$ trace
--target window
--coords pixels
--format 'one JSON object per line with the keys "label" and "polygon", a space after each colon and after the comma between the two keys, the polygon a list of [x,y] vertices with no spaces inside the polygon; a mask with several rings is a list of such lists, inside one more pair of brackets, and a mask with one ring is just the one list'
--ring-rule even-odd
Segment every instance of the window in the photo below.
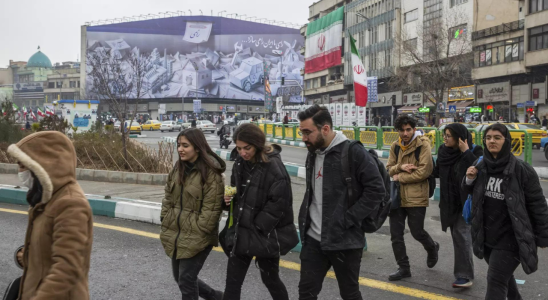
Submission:
{"label": "window", "polygon": [[306,80],[305,84],[306,82],[306,88],[304,89],[308,89],[307,90],[311,88],[311,80]]}
{"label": "window", "polygon": [[69,86],[71,88],[76,88],[76,81],[70,81]]}
{"label": "window", "polygon": [[369,32],[370,32],[370,36],[369,43],[370,45],[378,43],[378,26],[374,26]]}
{"label": "window", "polygon": [[312,80],[312,86],[313,84],[312,88],[317,88],[318,86],[318,82],[317,78],[313,79]]}
{"label": "window", "polygon": [[450,7],[454,7],[454,6],[462,4],[468,2],[468,0],[450,0]]}
{"label": "window", "polygon": [[385,53],[385,67],[390,67],[391,65],[391,57],[392,51],[390,50],[386,50]]}
{"label": "window", "polygon": [[369,54],[369,71],[376,70],[378,66],[377,65],[377,57],[378,53],[373,53]]}
{"label": "window", "polygon": [[57,81],[56,85],[57,84],[56,88],[57,87],[58,88],[62,88],[63,86],[63,82],[61,81]]}
{"label": "window", "polygon": [[326,86],[327,76],[322,76],[320,79],[320,86]]}
{"label": "window", "polygon": [[393,39],[392,38],[392,21],[388,21],[386,24],[385,29],[385,40]]}
{"label": "window", "polygon": [[418,40],[419,39],[416,38],[412,39],[405,41],[405,47],[407,51],[412,51],[417,49],[418,41]]}
{"label": "window", "polygon": [[510,39],[508,40],[485,45],[479,46],[474,48],[475,52],[475,67],[479,67],[488,66],[515,61],[524,60],[524,40],[523,36],[518,38]]}
{"label": "window", "polygon": [[405,13],[404,18],[405,16],[405,23],[413,21],[418,19],[418,9],[416,9],[409,12]]}
{"label": "window", "polygon": [[48,82],[48,88],[55,88],[55,82]]}
{"label": "window", "polygon": [[529,13],[534,13],[540,11],[547,10],[548,8],[548,0],[529,0]]}
{"label": "window", "polygon": [[77,87],[80,88],[80,81],[77,81]]}
{"label": "window", "polygon": [[548,25],[543,25],[545,26],[540,26],[529,29],[529,51],[532,51],[544,49],[548,49]]}

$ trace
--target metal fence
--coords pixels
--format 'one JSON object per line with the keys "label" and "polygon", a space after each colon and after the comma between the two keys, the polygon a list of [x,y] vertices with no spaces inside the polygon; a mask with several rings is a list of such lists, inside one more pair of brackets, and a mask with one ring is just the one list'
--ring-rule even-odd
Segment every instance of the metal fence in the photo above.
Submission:
{"label": "metal fence", "polygon": [[[344,126],[340,126],[333,129],[340,131],[349,139],[358,140],[367,148],[381,150],[386,150],[390,148],[394,142],[399,141],[399,133],[394,127],[384,126],[386,127],[366,126],[360,127]],[[297,125],[273,124],[261,124],[255,123],[264,132],[267,137],[269,137],[291,141],[302,141],[302,136]],[[524,130],[510,130],[512,138],[512,153],[516,156],[522,156],[527,163],[532,164],[532,134]],[[425,136],[429,138],[431,144],[432,154],[436,155],[440,146],[443,142],[443,132],[434,127],[424,127],[419,128]],[[471,133],[474,144],[479,145],[483,145],[483,138],[484,132],[479,132],[475,129],[468,129]]]}

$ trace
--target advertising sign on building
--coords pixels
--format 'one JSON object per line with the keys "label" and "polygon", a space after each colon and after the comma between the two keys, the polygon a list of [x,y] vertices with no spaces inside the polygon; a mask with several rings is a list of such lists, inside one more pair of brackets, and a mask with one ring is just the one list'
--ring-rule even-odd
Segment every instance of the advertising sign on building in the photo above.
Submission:
{"label": "advertising sign on building", "polygon": [[377,89],[378,85],[378,81],[377,77],[368,77],[367,84],[368,91],[367,96],[368,102],[371,103],[377,103],[378,101],[378,91]]}
{"label": "advertising sign on building", "polygon": [[335,103],[331,103],[330,105],[329,103],[328,109],[331,115],[332,121],[335,122]]}
{"label": "advertising sign on building", "polygon": [[335,126],[342,126],[343,118],[343,108],[341,103],[336,103],[335,106]]}
{"label": "advertising sign on building", "polygon": [[357,123],[357,105],[356,107],[355,103],[351,103],[350,106],[351,117],[350,118],[350,125],[354,124],[352,123]]}
{"label": "advertising sign on building", "polygon": [[351,118],[350,103],[344,103],[343,106],[343,126],[349,126],[351,125],[350,120]]}
{"label": "advertising sign on building", "polygon": [[193,112],[196,113],[200,113],[201,111],[201,100],[196,99],[194,100],[193,101]]}
{"label": "advertising sign on building", "polygon": [[24,82],[22,83],[16,83],[13,85],[13,89],[15,93],[24,92],[42,92],[43,90],[43,82]]}
{"label": "advertising sign on building", "polygon": [[403,105],[422,105],[423,103],[423,93],[411,93],[409,94],[404,94],[403,97]]}
{"label": "advertising sign on building", "polygon": [[357,107],[357,125],[360,126],[366,126],[366,111],[364,107]]}
{"label": "advertising sign on building", "polygon": [[477,98],[477,103],[486,103],[493,102],[510,101],[510,93],[511,91],[509,82],[504,82],[502,83],[496,83],[492,84],[478,85]]}
{"label": "advertising sign on building", "polygon": [[158,107],[158,114],[162,114],[161,115],[166,113],[166,104],[159,104]]}
{"label": "advertising sign on building", "polygon": [[[288,102],[300,103],[303,81],[300,70],[304,68],[304,57],[299,51],[304,45],[304,38],[298,29],[249,22],[237,19],[206,16],[179,16],[175,17],[85,27],[87,38],[82,40],[82,57],[97,56],[103,55],[107,49],[124,64],[128,63],[133,56],[138,55],[146,58],[146,73],[142,78],[141,98],[147,99],[170,98],[208,98],[265,101],[265,83],[268,79],[270,92],[274,97],[285,96]],[[91,75],[86,75],[85,84],[87,93],[93,96],[94,81]],[[263,63],[272,67],[265,76]],[[285,74],[285,85],[281,86],[281,76]],[[131,68],[124,68],[125,75],[129,75]],[[127,76],[128,84],[136,77]],[[93,60],[87,59],[88,66],[91,66]]]}

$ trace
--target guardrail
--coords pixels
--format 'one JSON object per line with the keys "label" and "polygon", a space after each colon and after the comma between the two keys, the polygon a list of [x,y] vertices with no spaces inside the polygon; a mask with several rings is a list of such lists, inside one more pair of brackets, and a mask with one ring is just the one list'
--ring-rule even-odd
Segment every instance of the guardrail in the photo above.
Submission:
{"label": "guardrail", "polygon": [[[379,127],[373,126],[338,126],[333,128],[342,132],[348,139],[359,140],[367,148],[381,150],[390,148],[392,144],[399,139],[399,133],[394,127],[388,126]],[[269,123],[265,124],[254,123],[269,137],[291,141],[301,141],[302,139],[298,125],[278,124]],[[512,153],[516,156],[522,156],[527,163],[532,164],[532,134],[524,130],[510,130],[512,137]],[[429,137],[431,144],[432,154],[436,155],[440,146],[443,142],[443,132],[433,127],[421,127],[417,128],[423,131],[425,136]],[[474,144],[483,145],[483,138],[484,132],[479,132],[475,129],[468,129],[471,133]]]}

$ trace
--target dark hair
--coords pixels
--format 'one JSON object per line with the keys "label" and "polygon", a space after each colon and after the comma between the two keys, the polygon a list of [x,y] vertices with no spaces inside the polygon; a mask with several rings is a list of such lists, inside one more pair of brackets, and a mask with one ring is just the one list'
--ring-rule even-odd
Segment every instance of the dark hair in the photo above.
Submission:
{"label": "dark hair", "polygon": [[[198,158],[195,163],[195,168],[200,172],[203,182],[207,182],[207,174],[209,169],[213,170],[219,174],[222,174],[219,168],[215,166],[214,161],[208,155],[213,153],[203,133],[200,129],[194,128],[188,128],[179,133],[177,137],[177,144],[179,144],[179,139],[184,136],[191,143],[195,150],[198,154]],[[177,164],[179,172],[179,183],[183,186],[186,178],[185,169],[185,162],[180,159]]]}
{"label": "dark hair", "polygon": [[330,113],[326,107],[321,107],[316,104],[303,111],[299,112],[298,117],[299,121],[304,121],[311,118],[318,129],[320,129],[325,125],[329,125],[331,129],[333,126],[332,118]]}
{"label": "dark hair", "polygon": [[407,115],[403,115],[396,118],[398,119],[395,120],[395,124],[394,126],[396,130],[403,130],[403,126],[406,125],[410,125],[413,129],[416,128],[417,122],[415,119]]}
{"label": "dark hair", "polygon": [[451,128],[447,127],[444,129],[444,133],[448,130],[453,138],[457,138],[455,139],[458,140],[457,133]]}
{"label": "dark hair", "polygon": [[509,133],[508,129],[505,125],[498,123],[486,127],[485,134],[487,134],[487,132],[491,130],[498,131],[503,135],[505,139],[508,137]]}
{"label": "dark hair", "polygon": [[256,148],[256,151],[254,159],[255,161],[259,161],[257,158],[264,162],[269,162],[268,156],[265,154],[273,152],[272,146],[266,143],[266,137],[262,130],[257,126],[250,123],[239,125],[234,134],[233,137],[234,144],[238,141],[244,142]]}

